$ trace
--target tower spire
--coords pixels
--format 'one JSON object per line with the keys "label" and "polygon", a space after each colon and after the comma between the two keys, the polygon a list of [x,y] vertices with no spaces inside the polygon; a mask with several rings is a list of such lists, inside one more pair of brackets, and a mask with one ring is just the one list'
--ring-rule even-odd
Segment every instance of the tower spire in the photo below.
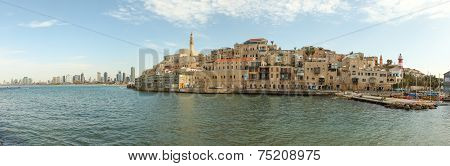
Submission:
{"label": "tower spire", "polygon": [[384,56],[380,55],[380,66],[383,66],[383,57]]}
{"label": "tower spire", "polygon": [[191,32],[190,37],[190,56],[194,56],[194,45],[193,32]]}
{"label": "tower spire", "polygon": [[402,54],[400,54],[398,60],[398,65],[403,68],[403,59],[404,61]]}

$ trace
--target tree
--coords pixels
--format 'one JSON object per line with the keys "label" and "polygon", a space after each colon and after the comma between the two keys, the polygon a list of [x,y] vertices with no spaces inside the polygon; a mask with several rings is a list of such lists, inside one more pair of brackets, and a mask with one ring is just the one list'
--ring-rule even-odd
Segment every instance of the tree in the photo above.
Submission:
{"label": "tree", "polygon": [[392,65],[393,63],[393,61],[391,60],[387,60],[387,65]]}
{"label": "tree", "polygon": [[407,87],[416,86],[416,80],[417,82],[417,86],[419,86],[430,87],[430,80],[431,78],[431,88],[434,89],[438,89],[439,84],[441,85],[443,84],[443,80],[438,78],[435,77],[437,76],[429,76],[417,77],[411,74],[404,74],[404,76],[402,81],[403,82],[399,84],[399,86],[404,85],[402,86]]}
{"label": "tree", "polygon": [[305,50],[306,55],[310,56],[314,54],[315,54],[315,48],[312,46],[308,47],[306,47]]}

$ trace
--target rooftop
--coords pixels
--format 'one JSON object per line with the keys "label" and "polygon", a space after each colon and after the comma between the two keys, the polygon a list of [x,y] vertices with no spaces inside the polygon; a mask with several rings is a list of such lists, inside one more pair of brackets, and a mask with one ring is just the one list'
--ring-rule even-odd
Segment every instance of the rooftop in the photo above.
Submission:
{"label": "rooftop", "polygon": [[218,63],[223,62],[236,62],[249,61],[253,61],[256,59],[254,58],[244,57],[246,58],[240,58],[224,59],[218,59],[214,62],[220,62]]}
{"label": "rooftop", "polygon": [[450,78],[450,71],[444,74],[445,76],[449,76]]}
{"label": "rooftop", "polygon": [[267,41],[267,39],[263,38],[255,38],[247,40],[244,44],[251,44],[266,43]]}

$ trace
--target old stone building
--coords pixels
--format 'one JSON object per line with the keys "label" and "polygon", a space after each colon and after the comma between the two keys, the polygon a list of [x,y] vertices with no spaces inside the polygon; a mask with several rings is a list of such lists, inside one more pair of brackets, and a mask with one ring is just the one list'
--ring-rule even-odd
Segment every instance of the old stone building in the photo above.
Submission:
{"label": "old stone building", "polygon": [[233,48],[223,48],[212,50],[210,54],[204,55],[197,53],[194,48],[193,36],[191,33],[190,45],[189,49],[180,49],[176,54],[165,56],[163,61],[147,71],[140,77],[136,79],[136,87],[141,90],[156,91],[172,91],[185,92],[218,93],[258,92],[277,91],[343,91],[376,91],[391,90],[393,84],[398,84],[403,79],[403,58],[399,56],[399,65],[383,63],[382,57],[365,57],[363,53],[352,53],[347,55],[339,54],[333,51],[322,48],[310,47],[304,47],[300,49],[283,50],[275,44],[263,38],[250,39],[241,44],[235,44]]}

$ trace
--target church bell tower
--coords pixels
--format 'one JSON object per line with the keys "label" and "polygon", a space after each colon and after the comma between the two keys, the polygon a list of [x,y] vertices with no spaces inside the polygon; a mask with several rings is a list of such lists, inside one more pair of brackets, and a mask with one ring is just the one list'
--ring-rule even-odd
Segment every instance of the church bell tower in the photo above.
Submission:
{"label": "church bell tower", "polygon": [[190,56],[194,56],[194,43],[193,34],[191,31],[190,38]]}

